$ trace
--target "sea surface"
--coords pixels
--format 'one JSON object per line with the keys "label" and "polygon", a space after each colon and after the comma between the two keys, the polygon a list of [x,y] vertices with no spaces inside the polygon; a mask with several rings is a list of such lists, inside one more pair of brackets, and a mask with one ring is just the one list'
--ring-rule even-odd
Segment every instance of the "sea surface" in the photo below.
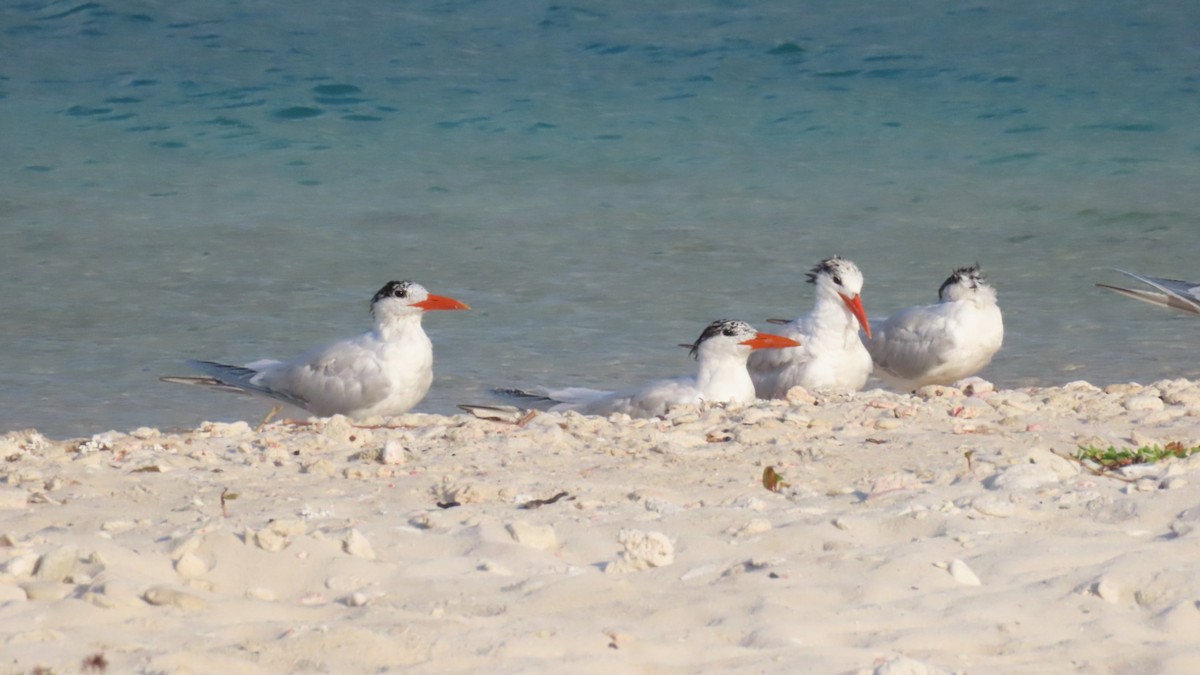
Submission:
{"label": "sea surface", "polygon": [[1200,4],[1193,0],[909,1],[800,0],[414,1],[355,0],[33,1],[0,3],[0,432],[34,426],[52,437],[259,417],[270,407],[254,399],[160,383],[161,374],[187,374],[187,357],[232,362],[289,355],[369,328],[368,299],[389,279],[412,279],[475,308],[425,318],[436,352],[435,386],[418,411],[451,413],[456,402],[490,400],[489,387],[536,384],[614,387],[692,371],[685,349],[712,318],[793,318],[813,304],[803,273],[824,257],[841,253],[864,269],[866,310],[874,317],[930,301],[952,268],[979,262],[998,290],[1007,328],[1005,347],[983,374],[1001,387],[1200,377],[1200,321],[1097,290],[1095,282],[1126,282],[1113,268],[1200,281]]}

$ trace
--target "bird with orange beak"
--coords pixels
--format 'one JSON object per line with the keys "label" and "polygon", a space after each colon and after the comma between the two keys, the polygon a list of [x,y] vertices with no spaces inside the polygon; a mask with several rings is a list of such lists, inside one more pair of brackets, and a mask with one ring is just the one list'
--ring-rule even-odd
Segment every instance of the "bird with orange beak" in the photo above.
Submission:
{"label": "bird with orange beak", "polygon": [[785,323],[778,333],[802,343],[797,347],[756,352],[749,359],[748,368],[760,398],[785,398],[791,387],[800,386],[810,390],[822,389],[856,391],[864,387],[872,371],[873,361],[859,334],[860,328],[870,339],[871,327],[861,299],[861,293],[864,281],[862,273],[854,263],[837,255],[823,260],[807,274],[807,281],[816,287],[815,307],[807,314]]}
{"label": "bird with orange beak", "polygon": [[[760,351],[772,351],[799,346],[795,340],[774,334],[758,332],[745,322],[732,320],[718,320],[709,324],[695,342],[683,345],[697,361],[697,372],[693,375],[664,379],[615,391],[609,391],[578,387],[515,389],[502,389],[497,392],[552,411],[574,411],[591,415],[607,415],[621,413],[643,418],[666,415],[676,405],[695,405],[703,402],[742,406],[756,400],[755,389],[746,369],[747,358]],[[469,410],[482,406],[459,406]]]}
{"label": "bird with orange beak", "polygon": [[188,365],[206,375],[202,377],[175,376],[160,378],[168,382],[199,385],[263,397],[287,404],[318,416],[341,414],[354,418],[397,415],[408,411],[423,399],[431,386],[433,357],[432,344],[421,325],[423,313],[434,310],[467,310],[470,306],[452,298],[431,294],[420,284],[410,281],[390,281],[373,295],[370,307],[375,325],[371,331],[305,353],[289,361],[261,360],[242,367],[207,361],[188,360]]}

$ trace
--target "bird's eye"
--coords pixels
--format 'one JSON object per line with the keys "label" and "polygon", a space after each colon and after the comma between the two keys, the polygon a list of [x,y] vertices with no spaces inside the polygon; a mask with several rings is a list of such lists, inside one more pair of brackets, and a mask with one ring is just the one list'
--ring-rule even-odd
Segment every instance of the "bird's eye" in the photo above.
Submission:
{"label": "bird's eye", "polygon": [[393,295],[398,298],[405,298],[408,294],[407,288],[400,286],[395,289]]}
{"label": "bird's eye", "polygon": [[835,274],[832,278],[834,283],[838,285],[842,285],[842,280],[840,276]]}
{"label": "bird's eye", "polygon": [[732,337],[736,335],[736,331],[733,327],[723,329],[723,335]]}

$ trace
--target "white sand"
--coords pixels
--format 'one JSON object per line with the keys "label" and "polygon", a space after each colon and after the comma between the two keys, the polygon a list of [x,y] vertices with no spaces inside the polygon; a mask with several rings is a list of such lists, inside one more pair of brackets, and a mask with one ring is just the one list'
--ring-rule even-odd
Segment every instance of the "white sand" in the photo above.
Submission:
{"label": "white sand", "polygon": [[[117,673],[452,672],[1191,673],[1200,661],[1200,457],[1126,469],[1123,479],[1096,475],[1065,459],[1080,444],[1200,443],[1200,384],[1182,380],[1098,389],[1082,382],[1051,389],[988,392],[972,398],[955,389],[922,390],[923,398],[878,391],[768,403],[740,410],[679,410],[666,420],[632,421],[540,414],[524,427],[461,416],[411,415],[387,421],[398,428],[359,428],[338,417],[305,426],[272,425],[258,434],[244,424],[211,424],[179,434],[147,429],[59,443],[25,431],[0,440],[0,672],[80,672],[90,656]],[[765,467],[774,466],[790,486],[775,494],[760,482]],[[565,491],[569,496],[533,510],[519,505]]]}

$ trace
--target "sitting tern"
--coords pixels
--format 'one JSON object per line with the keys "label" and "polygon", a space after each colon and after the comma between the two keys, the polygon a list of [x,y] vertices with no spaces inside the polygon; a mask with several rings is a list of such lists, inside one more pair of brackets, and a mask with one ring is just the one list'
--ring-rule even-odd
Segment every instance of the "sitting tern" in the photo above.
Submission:
{"label": "sitting tern", "polygon": [[866,344],[875,363],[875,373],[898,390],[908,391],[930,384],[948,385],[975,374],[987,365],[1002,345],[1004,333],[1002,316],[996,300],[996,291],[986,280],[976,265],[955,269],[939,288],[937,304],[910,307],[897,312],[878,324],[875,336],[867,339]]}
{"label": "sitting tern", "polygon": [[811,312],[785,324],[780,333],[801,343],[799,347],[755,353],[749,358],[749,370],[759,396],[765,398],[785,398],[789,389],[798,385],[810,390],[824,388],[856,391],[864,387],[872,370],[872,360],[859,335],[859,327],[871,336],[871,329],[860,295],[864,282],[862,273],[852,261],[836,256],[823,260],[807,274],[807,281],[816,287],[815,306]]}
{"label": "sitting tern", "polygon": [[390,281],[372,297],[370,308],[375,324],[372,331],[307,352],[290,361],[262,360],[241,367],[206,361],[188,360],[188,365],[206,375],[201,377],[162,377],[163,381],[212,387],[217,389],[261,396],[295,406],[318,416],[341,414],[354,418],[396,415],[408,411],[423,399],[431,385],[433,356],[431,342],[421,326],[423,312],[431,310],[466,310],[469,306],[457,300],[429,293],[423,286],[411,281]]}
{"label": "sitting tern", "polygon": [[800,344],[789,338],[755,331],[750,325],[741,321],[719,320],[711,323],[693,344],[683,345],[698,362],[697,374],[656,381],[643,386],[614,391],[606,391],[576,387],[556,389],[539,387],[529,391],[508,389],[499,391],[503,394],[550,405],[549,411],[572,410],[591,415],[627,414],[634,417],[651,417],[664,415],[671,406],[696,404],[702,402],[745,404],[756,400],[754,386],[746,369],[747,359],[753,350],[794,347]]}
{"label": "sitting tern", "polygon": [[1160,293],[1143,290],[1130,289],[1098,283],[1097,286],[1149,303],[1193,314],[1200,314],[1200,283],[1146,276],[1120,270],[1115,270],[1130,277],[1145,283],[1164,292]]}

